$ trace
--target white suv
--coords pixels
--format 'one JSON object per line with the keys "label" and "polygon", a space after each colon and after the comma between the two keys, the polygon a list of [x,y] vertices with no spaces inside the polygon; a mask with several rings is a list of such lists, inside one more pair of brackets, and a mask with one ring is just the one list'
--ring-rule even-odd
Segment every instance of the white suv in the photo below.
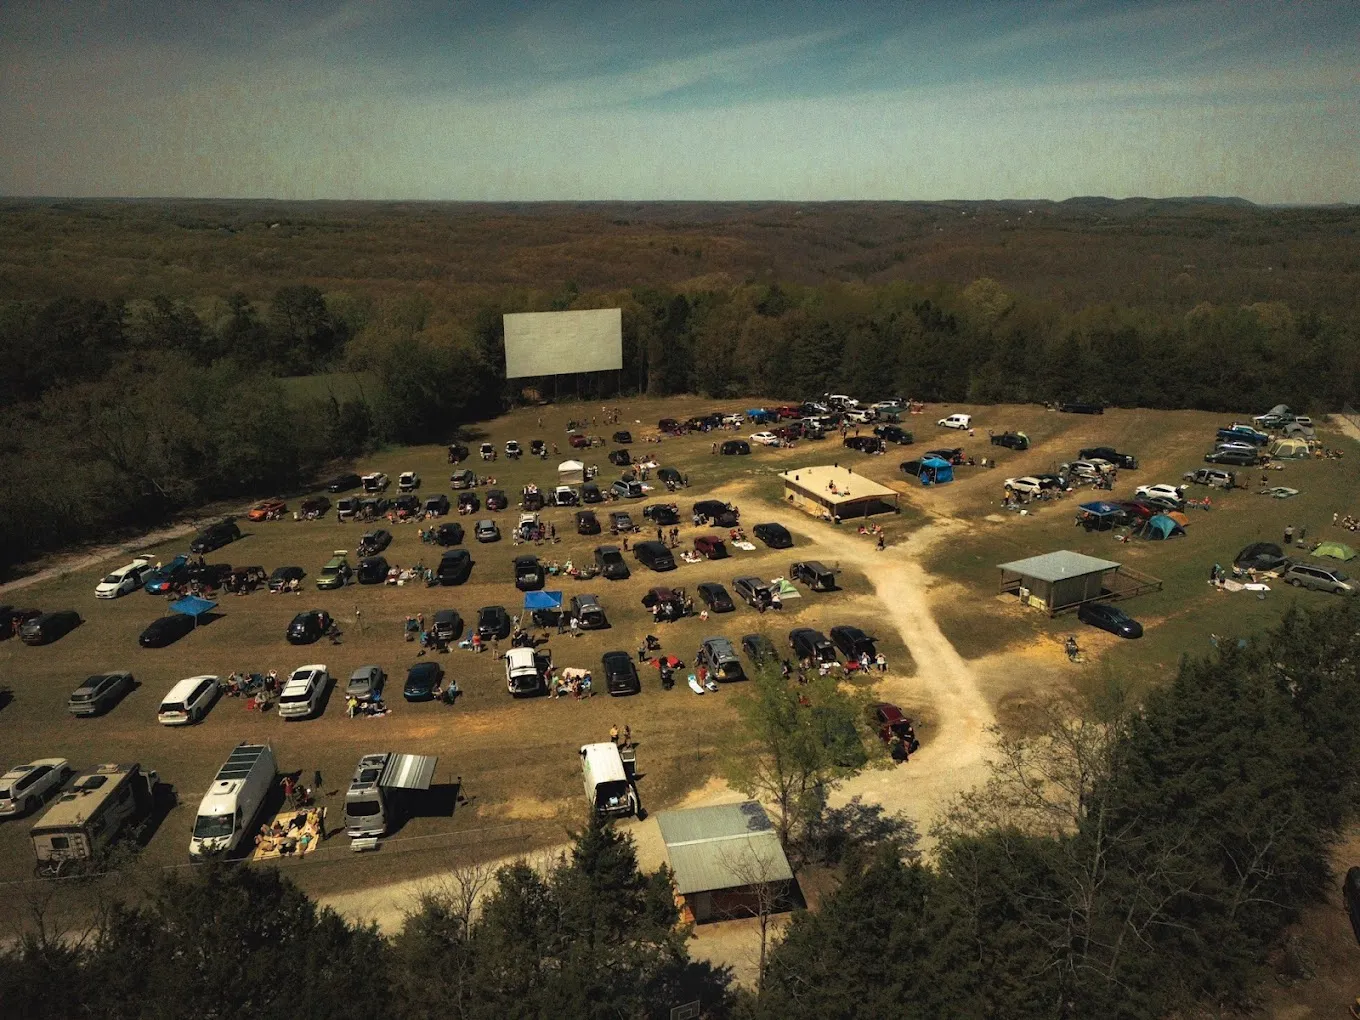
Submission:
{"label": "white suv", "polygon": [[30,813],[42,805],[51,793],[60,787],[73,773],[66,759],[52,758],[38,760],[26,765],[16,766],[0,777],[0,817]]}
{"label": "white suv", "polygon": [[1042,487],[1040,480],[1032,476],[1025,476],[1006,479],[1004,485],[1016,493],[1036,494],[1040,492]]}
{"label": "white suv", "polygon": [[105,576],[95,588],[95,597],[109,599],[116,598],[142,587],[144,573],[149,572],[150,560],[143,558],[138,558]]}
{"label": "white suv", "polygon": [[321,664],[314,664],[297,668],[285,683],[279,699],[278,712],[280,718],[287,719],[307,718],[315,714],[329,682],[328,666]]}
{"label": "white suv", "polygon": [[964,413],[956,413],[948,416],[937,421],[937,426],[954,429],[966,430],[971,428],[971,415]]}

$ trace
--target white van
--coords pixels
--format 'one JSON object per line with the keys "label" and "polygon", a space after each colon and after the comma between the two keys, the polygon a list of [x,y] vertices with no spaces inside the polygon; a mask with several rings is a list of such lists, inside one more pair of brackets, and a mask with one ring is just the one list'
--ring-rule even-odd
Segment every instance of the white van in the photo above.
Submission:
{"label": "white van", "polygon": [[215,675],[201,675],[184,679],[174,685],[160,704],[157,715],[158,722],[165,725],[185,725],[199,721],[207,712],[220,693],[220,679]]}
{"label": "white van", "polygon": [[964,413],[956,413],[948,416],[937,421],[937,426],[946,428],[966,430],[971,428],[971,415]]}
{"label": "white van", "polygon": [[150,573],[150,561],[145,558],[138,558],[106,575],[95,588],[96,598],[112,599],[140,588],[144,582],[144,576]]}
{"label": "white van", "polygon": [[589,804],[599,817],[619,817],[637,814],[639,806],[636,791],[628,778],[618,746],[613,741],[585,745],[580,748],[585,793]]}
{"label": "white van", "polygon": [[264,803],[276,777],[276,767],[272,748],[268,745],[240,744],[233,750],[200,802],[189,847],[191,860],[234,850],[254,829],[256,817]]}
{"label": "white van", "polygon": [[507,650],[504,656],[506,677],[508,692],[513,696],[531,695],[539,693],[544,685],[543,677],[538,667],[534,650],[531,648],[518,647]]}
{"label": "white van", "polygon": [[380,837],[388,833],[402,814],[401,791],[429,791],[438,761],[437,756],[427,756],[387,752],[365,755],[360,759],[345,798],[344,819],[346,832],[351,838]]}

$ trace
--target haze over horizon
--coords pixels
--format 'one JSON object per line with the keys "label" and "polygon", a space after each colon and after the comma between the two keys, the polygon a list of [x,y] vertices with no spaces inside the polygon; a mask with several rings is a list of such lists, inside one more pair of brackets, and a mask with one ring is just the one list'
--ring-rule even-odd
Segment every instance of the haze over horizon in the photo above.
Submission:
{"label": "haze over horizon", "polygon": [[12,196],[451,200],[457,201],[1062,199],[1077,196],[1232,196],[1264,204],[1323,204],[1360,202],[1360,5],[1079,0],[1025,4],[844,2],[543,3],[523,11],[483,0],[263,3],[33,1],[0,9],[0,194]]}

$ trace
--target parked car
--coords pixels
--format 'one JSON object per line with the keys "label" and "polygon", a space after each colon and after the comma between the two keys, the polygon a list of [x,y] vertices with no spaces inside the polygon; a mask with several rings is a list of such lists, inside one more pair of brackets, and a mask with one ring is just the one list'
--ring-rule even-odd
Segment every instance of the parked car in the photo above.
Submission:
{"label": "parked car", "polygon": [[287,510],[286,502],[279,498],[270,498],[257,503],[248,510],[246,516],[249,521],[256,522],[274,520],[283,516]]}
{"label": "parked car", "polygon": [[403,689],[403,697],[409,702],[432,700],[435,696],[434,692],[442,683],[444,672],[438,662],[427,659],[412,665],[409,669]]}
{"label": "parked car", "polygon": [[450,509],[450,502],[447,495],[440,493],[426,498],[423,505],[423,509],[428,513],[438,516],[443,516],[448,514]]}
{"label": "parked car", "polygon": [[143,586],[143,578],[150,570],[150,561],[144,558],[137,558],[105,575],[96,587],[94,593],[96,598],[107,599],[117,598]]}
{"label": "parked car", "polygon": [[926,451],[922,459],[934,457],[943,460],[956,467],[965,463],[966,457],[961,447],[955,448],[939,448]]}
{"label": "parked car", "polygon": [[163,725],[190,725],[202,719],[219,697],[221,690],[220,679],[215,675],[200,675],[184,679],[174,684],[162,700],[157,712],[157,721]]}
{"label": "parked car", "polygon": [[657,480],[663,484],[671,486],[680,487],[685,485],[684,477],[677,469],[669,467],[660,467],[655,473]]}
{"label": "parked car", "polygon": [[478,542],[487,543],[499,541],[501,536],[497,523],[491,519],[483,519],[476,522],[474,529],[474,536]]}
{"label": "parked car", "polygon": [[327,482],[325,487],[329,493],[337,493],[359,488],[363,482],[357,473],[347,473],[336,476]]}
{"label": "parked car", "polygon": [[464,549],[449,549],[443,553],[435,576],[442,586],[458,585],[466,582],[470,574],[473,564],[470,554]]}
{"label": "parked car", "polygon": [[1017,451],[1022,451],[1030,449],[1030,441],[1026,433],[1016,432],[1005,432],[989,436],[991,444]]}
{"label": "parked car", "polygon": [[146,648],[161,648],[173,643],[195,629],[196,623],[194,618],[184,614],[171,613],[155,620],[143,630],[139,637],[139,644]]}
{"label": "parked car", "polygon": [[1206,454],[1204,458],[1206,463],[1224,464],[1234,466],[1251,467],[1260,464],[1262,460],[1261,456],[1253,451],[1237,449],[1220,449]]}
{"label": "parked car", "polygon": [[732,579],[732,585],[736,595],[744,601],[750,607],[760,609],[770,607],[772,600],[772,590],[766,582],[755,576],[746,575]]}
{"label": "parked car", "polygon": [[506,457],[512,459],[519,459],[523,453],[522,447],[518,441],[513,439],[506,442],[504,449]]}
{"label": "parked car", "polygon": [[611,534],[631,533],[637,530],[630,514],[625,511],[613,511],[609,516],[610,530]]}
{"label": "parked car", "polygon": [[722,456],[740,455],[749,455],[751,451],[749,443],[743,440],[728,440],[720,444],[719,451]]}
{"label": "parked car", "polygon": [[390,486],[390,480],[384,472],[373,472],[362,476],[362,488],[365,493],[372,494],[378,494],[384,492]]}
{"label": "parked car", "polygon": [[19,637],[24,644],[35,646],[48,644],[56,641],[84,622],[79,613],[73,610],[63,610],[43,613],[32,617],[23,622],[20,628]]}
{"label": "parked car", "polygon": [[1234,423],[1228,427],[1217,429],[1216,438],[1220,440],[1231,441],[1241,441],[1255,447],[1262,447],[1268,445],[1272,440],[1272,436],[1267,432],[1261,431],[1251,426],[1238,423]]}
{"label": "parked car", "polygon": [[380,700],[385,686],[386,672],[378,665],[364,665],[353,671],[347,683],[345,693],[347,698],[351,697],[361,701]]}
{"label": "parked car", "polygon": [[569,446],[573,448],[589,448],[591,445],[590,439],[587,435],[576,432],[573,432],[568,435]]}
{"label": "parked car", "polygon": [[731,612],[735,608],[731,597],[722,584],[715,582],[705,582],[697,585],[697,593],[699,597],[712,612],[717,613]]}
{"label": "parked car", "polygon": [[825,635],[812,628],[797,628],[789,632],[790,645],[799,661],[806,660],[816,663],[832,663],[836,661],[835,648]]}
{"label": "parked car", "polygon": [[677,567],[672,553],[662,542],[650,541],[637,543],[634,548],[635,558],[653,571],[661,572],[673,570]]}
{"label": "parked car", "polygon": [[201,554],[212,551],[240,538],[241,534],[239,528],[231,518],[226,518],[221,521],[209,526],[201,531],[195,536],[190,545],[190,551],[195,554]]}
{"label": "parked car", "polygon": [[1174,509],[1181,509],[1184,504],[1184,488],[1163,483],[1139,486],[1135,491],[1135,498],[1146,500],[1150,502],[1156,500],[1175,504]]}
{"label": "parked car", "polygon": [[1143,636],[1143,626],[1111,603],[1089,602],[1081,605],[1078,610],[1078,618],[1083,622],[1124,638],[1137,638]]}
{"label": "parked car", "polygon": [[1098,415],[1104,413],[1104,405],[1098,403],[1080,402],[1058,402],[1057,407],[1058,412]]}
{"label": "parked car", "polygon": [[476,483],[476,475],[471,469],[461,469],[450,474],[450,487],[454,490],[464,490],[472,488]]}
{"label": "parked car", "polygon": [[606,689],[610,695],[624,695],[641,693],[641,684],[632,655],[623,651],[608,651],[602,657],[602,671],[604,676]]}
{"label": "parked car", "polygon": [[459,493],[457,497],[457,508],[460,513],[475,513],[481,509],[481,502],[476,492],[465,491]]}
{"label": "parked car", "polygon": [[398,496],[393,502],[393,508],[401,515],[412,516],[418,513],[421,508],[421,504],[419,496],[411,493],[407,493]]}
{"label": "parked car", "polygon": [[914,443],[914,436],[912,432],[904,429],[897,425],[886,424],[878,426],[873,430],[875,435],[886,442],[902,445],[909,445]]}
{"label": "parked car", "polygon": [[754,526],[752,534],[769,548],[780,549],[792,547],[793,541],[791,534],[784,526],[776,523],[761,523]]}
{"label": "parked car", "polygon": [[867,710],[868,721],[882,742],[890,747],[899,746],[904,758],[919,747],[912,722],[898,706],[885,702],[878,702],[870,705]]}
{"label": "parked car", "polygon": [[1042,490],[1041,481],[1035,476],[1021,476],[1013,478],[1007,478],[1004,482],[1004,487],[1016,493],[1035,494]]}
{"label": "parked car", "polygon": [[461,544],[464,538],[464,528],[459,522],[446,522],[439,525],[435,530],[435,540],[437,544],[444,547]]}
{"label": "parked car", "polygon": [[337,518],[340,522],[354,519],[358,514],[361,504],[361,499],[355,495],[340,498],[336,504]]}
{"label": "parked car", "polygon": [[746,676],[734,647],[726,637],[717,636],[704,639],[697,652],[695,659],[696,665],[706,666],[712,679],[722,682],[733,682],[745,680]]}
{"label": "parked car", "polygon": [[599,534],[601,530],[596,514],[592,511],[582,510],[575,514],[576,529],[578,534],[583,535]]}
{"label": "parked car", "polygon": [[727,528],[736,527],[739,521],[739,509],[731,504],[716,500],[703,500],[695,503],[692,509],[692,515],[698,521],[706,521],[712,526]]}
{"label": "parked car", "polygon": [[0,777],[0,817],[13,817],[25,814],[33,814],[75,774],[65,758],[47,758],[11,768]]}
{"label": "parked car", "polygon": [[150,594],[166,594],[188,581],[188,555],[181,554],[162,566],[152,568],[143,574],[144,580],[143,589]]}
{"label": "parked car", "polygon": [[607,458],[611,464],[622,467],[630,465],[632,462],[631,453],[626,449],[619,449],[609,453]]}
{"label": "parked car", "polygon": [[604,497],[597,483],[591,482],[585,482],[581,489],[581,501],[585,504],[597,504],[604,501]]}
{"label": "parked car", "polygon": [[854,626],[842,625],[832,627],[829,633],[832,642],[847,661],[860,659],[861,655],[867,652],[871,659],[877,655],[875,639],[870,637],[861,629]]}
{"label": "parked car", "polygon": [[1296,587],[1303,587],[1335,594],[1354,595],[1357,590],[1357,582],[1351,579],[1340,570],[1315,564],[1296,563],[1288,566],[1281,578]]}
{"label": "parked car", "polygon": [[789,573],[789,579],[803,584],[812,590],[820,592],[828,592],[836,589],[835,572],[818,561],[800,561],[792,564]]}
{"label": "parked car", "polygon": [[304,719],[318,715],[330,679],[327,667],[323,664],[312,664],[295,669],[284,684],[280,693],[277,712],[280,718],[286,720]]}
{"label": "parked car", "polygon": [[1084,448],[1079,451],[1079,457],[1083,459],[1091,459],[1096,458],[1105,460],[1122,469],[1137,469],[1138,461],[1134,455],[1120,452],[1111,447],[1095,447],[1093,448]]}
{"label": "parked car", "polygon": [[459,613],[454,609],[442,609],[436,611],[432,619],[431,630],[436,639],[446,642],[456,642],[463,631],[463,622]]}
{"label": "parked car", "polygon": [[617,545],[599,546],[594,551],[595,564],[600,568],[602,576],[609,580],[620,580],[627,579],[630,575],[630,570]]}
{"label": "parked car", "polygon": [[613,482],[610,487],[610,491],[618,498],[631,499],[643,498],[645,494],[640,482],[635,480],[620,479]]}
{"label": "parked car", "polygon": [[390,568],[388,561],[383,556],[370,556],[360,560],[356,576],[359,583],[365,585],[382,584],[386,582]]}
{"label": "parked car", "polygon": [[503,606],[499,605],[481,607],[478,613],[476,630],[483,640],[502,639],[509,637],[512,627],[512,622],[509,614]]}
{"label": "parked car", "polygon": [[971,415],[963,413],[956,413],[948,416],[937,421],[937,427],[963,430],[967,430],[971,428]]}
{"label": "parked car", "polygon": [[91,675],[69,695],[68,709],[71,714],[77,716],[90,716],[102,714],[111,708],[135,686],[134,678],[131,673],[122,671]]}
{"label": "parked car", "polygon": [[843,447],[867,454],[876,454],[885,452],[885,443],[880,437],[869,435],[846,437],[843,441]]}
{"label": "parked car", "polygon": [[392,504],[385,496],[367,497],[359,502],[358,515],[370,520],[376,519],[384,516]]}
{"label": "parked car", "polygon": [[418,473],[414,471],[404,471],[399,474],[398,483],[398,491],[402,493],[409,493],[413,492],[421,486],[421,479]]}
{"label": "parked car", "polygon": [[546,582],[546,570],[535,555],[524,555],[515,558],[513,565],[515,584],[520,591],[532,591],[541,590]]}
{"label": "parked car", "polygon": [[286,565],[278,567],[270,574],[267,585],[270,592],[278,593],[287,591],[293,581],[301,582],[305,576],[305,570],[299,566]]}
{"label": "parked car", "polygon": [[572,596],[569,606],[570,616],[576,619],[579,627],[584,630],[604,629],[610,626],[605,610],[594,594],[581,594]]}
{"label": "parked car", "polygon": [[1291,560],[1285,556],[1281,547],[1272,543],[1259,542],[1249,545],[1241,550],[1234,559],[1234,565],[1243,569],[1261,571],[1282,571],[1290,566]]}
{"label": "parked car", "polygon": [[741,639],[741,645],[744,652],[754,665],[758,667],[778,660],[778,653],[773,643],[764,634],[745,634]]}
{"label": "parked car", "polygon": [[653,504],[644,508],[641,515],[655,526],[672,526],[680,523],[680,516],[677,507],[673,504]]}
{"label": "parked car", "polygon": [[314,609],[296,614],[287,628],[286,639],[290,644],[308,644],[317,641],[329,631],[333,623],[330,613],[323,609]]}
{"label": "parked car", "polygon": [[727,558],[729,554],[724,542],[720,537],[708,535],[696,537],[694,541],[694,551],[705,557],[713,560]]}
{"label": "parked car", "polygon": [[775,446],[779,445],[780,437],[769,431],[762,431],[751,434],[748,438],[749,442],[761,445],[771,446]]}
{"label": "parked car", "polygon": [[634,442],[630,431],[624,430],[613,432],[612,439],[613,442],[621,444],[629,444]]}
{"label": "parked car", "polygon": [[322,517],[331,507],[331,502],[328,497],[320,496],[304,499],[299,507],[299,514],[305,519],[316,519]]}
{"label": "parked car", "polygon": [[390,531],[383,529],[378,529],[364,533],[359,542],[357,552],[359,556],[372,556],[385,550],[391,543],[393,537]]}
{"label": "parked car", "polygon": [[1183,479],[1194,484],[1202,484],[1210,487],[1233,488],[1236,483],[1236,477],[1234,473],[1218,469],[1201,468],[1194,471],[1184,473]]}

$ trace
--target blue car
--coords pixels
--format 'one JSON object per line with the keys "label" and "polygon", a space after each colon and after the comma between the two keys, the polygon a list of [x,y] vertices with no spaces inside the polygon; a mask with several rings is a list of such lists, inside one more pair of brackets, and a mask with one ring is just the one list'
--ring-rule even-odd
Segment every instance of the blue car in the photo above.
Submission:
{"label": "blue car", "polygon": [[188,580],[188,555],[182,554],[177,556],[167,564],[153,570],[148,576],[143,588],[148,594],[165,594]]}
{"label": "blue car", "polygon": [[432,700],[435,696],[435,689],[442,683],[443,671],[439,664],[428,660],[414,664],[409,670],[403,691],[405,701],[419,701]]}

